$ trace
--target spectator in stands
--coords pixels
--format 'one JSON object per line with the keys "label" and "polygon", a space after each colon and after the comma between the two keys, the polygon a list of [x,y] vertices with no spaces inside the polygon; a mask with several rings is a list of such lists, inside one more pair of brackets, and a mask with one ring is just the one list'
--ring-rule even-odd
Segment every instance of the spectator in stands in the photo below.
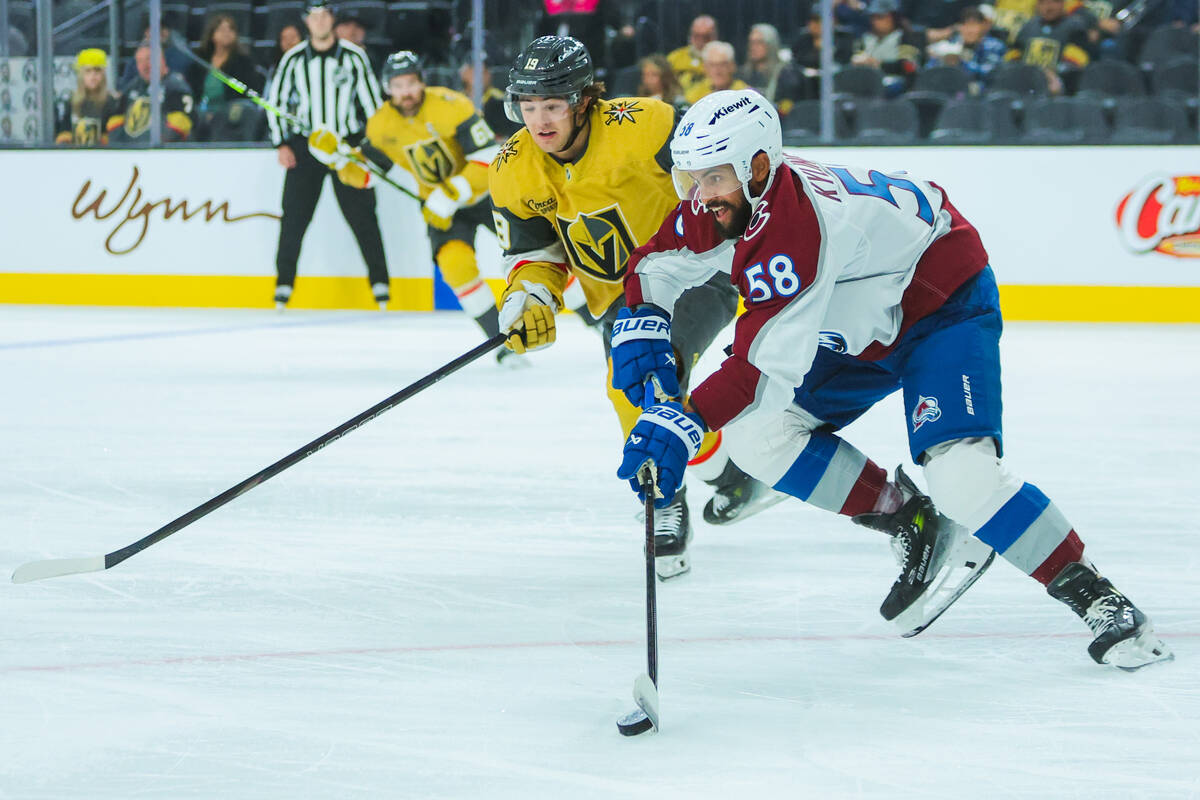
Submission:
{"label": "spectator in stands", "polygon": [[746,84],[757,90],[775,105],[781,117],[786,117],[801,92],[798,73],[779,57],[780,45],[779,31],[771,24],[760,23],[751,27],[747,42],[747,60],[737,74]]}
{"label": "spectator in stands", "polygon": [[639,64],[641,77],[636,93],[640,97],[651,97],[679,107],[686,103],[681,86],[667,58],[659,54],[653,54],[642,59]]}
{"label": "spectator in stands", "polygon": [[[151,111],[150,102],[151,47],[144,40],[135,53],[135,78],[123,93],[120,113],[113,116],[108,123],[110,142],[115,144],[146,143],[149,137]],[[178,72],[171,71],[164,57],[159,64],[161,78],[163,142],[176,142],[188,139],[191,134],[193,101],[187,82]]]}
{"label": "spectator in stands", "polygon": [[703,97],[716,91],[732,89],[736,90],[749,88],[747,84],[736,76],[735,50],[728,42],[714,41],[706,44],[701,54],[705,77],[685,92],[685,99],[690,106]]}
{"label": "spectator in stands", "polygon": [[690,27],[688,44],[669,53],[667,59],[685,93],[697,84],[705,79],[702,52],[707,45],[717,39],[718,31],[716,20],[711,15],[700,15],[693,20]]}
{"label": "spectator in stands", "polygon": [[1093,37],[1096,41],[1096,51],[1100,58],[1114,58],[1135,62],[1149,33],[1155,29],[1170,22],[1172,13],[1180,6],[1190,9],[1191,20],[1196,18],[1197,4],[1191,0],[1181,3],[1176,0],[1117,0],[1117,5],[1097,4],[1090,7],[1097,16],[1097,27],[1093,32]]}
{"label": "spectator in stands", "polygon": [[[192,63],[187,54],[179,50],[172,42],[180,38],[176,34],[173,39],[173,32],[164,21],[160,27],[162,52],[169,71],[181,75],[186,75]],[[119,91],[124,93],[128,84],[134,82],[139,71],[135,60],[127,62],[118,84]],[[150,34],[149,16],[143,16],[143,42],[148,42]]]}
{"label": "spectator in stands", "polygon": [[885,92],[891,96],[898,95],[906,89],[912,77],[919,67],[924,44],[924,35],[913,32],[900,17],[898,0],[872,0],[867,10],[870,17],[870,30],[857,42],[857,51],[851,58],[852,64],[879,68],[884,74]]}
{"label": "spectator in stands", "polygon": [[[257,92],[262,92],[265,80],[255,67],[246,47],[240,42],[236,19],[228,14],[218,13],[211,16],[205,25],[197,55],[213,67],[244,83]],[[191,93],[197,102],[195,116],[197,139],[209,140],[214,127],[222,127],[222,121],[229,119],[232,104],[244,102],[240,94],[227,86],[210,70],[194,62],[189,69],[188,80]]]}
{"label": "spectator in stands", "polygon": [[338,39],[348,41],[360,47],[365,47],[367,28],[364,22],[356,14],[338,14],[338,19],[334,28],[334,32]]}
{"label": "spectator in stands", "polygon": [[993,69],[1004,60],[1008,47],[1002,40],[990,35],[991,22],[979,7],[971,6],[964,9],[959,25],[949,37],[928,46],[926,66],[959,66],[969,73],[974,84],[978,87],[983,87]]}
{"label": "spectator in stands", "polygon": [[99,49],[89,48],[80,51],[76,59],[77,86],[74,92],[61,98],[56,104],[55,127],[57,144],[61,144],[91,147],[108,144],[108,121],[120,111],[120,98],[108,90],[106,69],[108,60],[105,52]]}
{"label": "spectator in stands", "polygon": [[305,38],[305,32],[302,26],[296,23],[286,23],[280,29],[276,38],[276,47],[270,67],[267,72],[264,85],[270,85],[276,69],[282,56],[291,48],[304,42]]}
{"label": "spectator in stands", "polygon": [[1022,26],[1014,40],[1010,58],[1018,58],[1042,68],[1046,73],[1053,94],[1058,94],[1064,89],[1071,91],[1083,69],[1090,62],[1092,55],[1089,51],[1096,37],[1092,33],[1096,27],[1096,18],[1085,6],[1078,6],[1073,13],[1067,15],[1064,0],[1037,0],[1035,16]]}
{"label": "spectator in stands", "polygon": [[[801,82],[800,99],[819,99],[820,89],[822,18],[819,8],[814,8],[809,17],[805,30],[800,33],[792,45],[792,66],[800,74]],[[843,65],[849,63],[854,44],[854,37],[847,31],[836,28],[833,34],[834,51],[833,60],[836,65]]]}
{"label": "spectator in stands", "polygon": [[[508,119],[504,109],[505,93],[492,84],[492,76],[486,61],[483,65],[482,76],[483,83],[480,103],[482,116],[494,133],[499,141],[505,141],[524,126]],[[474,72],[474,64],[469,55],[459,68],[459,75],[465,96],[473,98]]]}
{"label": "spectator in stands", "polygon": [[295,46],[303,42],[305,38],[305,34],[303,29],[299,23],[287,23],[280,28],[277,37],[277,52],[273,64],[277,64],[282,55]]}
{"label": "spectator in stands", "polygon": [[[834,7],[835,30],[849,33],[854,41],[870,30],[870,19],[867,11],[868,3],[864,0],[835,0]],[[813,13],[820,15],[820,2],[814,2],[812,8]]]}

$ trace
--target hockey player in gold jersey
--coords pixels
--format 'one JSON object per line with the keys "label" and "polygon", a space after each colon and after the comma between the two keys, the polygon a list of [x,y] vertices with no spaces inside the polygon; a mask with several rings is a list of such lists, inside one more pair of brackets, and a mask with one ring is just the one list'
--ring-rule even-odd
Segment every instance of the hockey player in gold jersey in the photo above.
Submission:
{"label": "hockey player in gold jersey", "polygon": [[[571,37],[545,36],[534,41],[517,57],[506,92],[506,113],[525,126],[502,146],[491,165],[489,183],[508,282],[501,300],[500,327],[511,334],[507,345],[518,352],[550,345],[555,339],[555,312],[563,306],[563,290],[572,276],[581,284],[590,313],[602,321],[607,356],[613,322],[623,305],[623,280],[629,254],[650,237],[678,202],[671,179],[669,145],[676,121],[672,106],[650,98],[600,99],[605,87],[594,82],[591,58],[581,43]],[[695,362],[736,313],[736,291],[725,276],[720,275],[683,295],[681,303],[688,310],[673,317],[672,344],[676,352],[683,392]],[[743,518],[781,497],[737,469],[721,452],[719,437],[709,437],[690,469],[718,489],[703,513],[707,522],[720,524]],[[692,530],[683,492],[655,517],[658,576],[665,578],[684,573],[691,567],[685,551]],[[626,435],[639,414],[620,391],[607,389]]]}
{"label": "hockey player in gold jersey", "polygon": [[[419,56],[407,50],[389,55],[382,71],[382,83],[387,100],[368,121],[361,154],[378,166],[390,179],[422,199],[433,256],[447,284],[451,287],[465,312],[472,316],[489,339],[499,333],[496,297],[478,271],[474,246],[477,227],[492,228],[491,206],[488,200],[488,163],[498,149],[493,132],[466,96],[444,87],[425,85]],[[342,182],[361,188],[372,185],[373,175],[354,161],[338,156],[344,146],[327,130],[317,130],[310,138],[310,148],[316,157],[335,167]],[[498,351],[501,360],[512,353]]]}

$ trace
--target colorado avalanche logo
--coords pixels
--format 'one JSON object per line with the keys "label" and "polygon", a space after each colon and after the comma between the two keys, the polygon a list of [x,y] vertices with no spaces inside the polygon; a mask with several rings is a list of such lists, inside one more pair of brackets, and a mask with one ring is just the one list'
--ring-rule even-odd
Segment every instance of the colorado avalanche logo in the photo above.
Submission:
{"label": "colorado avalanche logo", "polygon": [[913,430],[914,433],[918,430],[927,422],[933,422],[939,419],[941,415],[941,411],[937,399],[933,397],[920,396],[912,414]]}
{"label": "colorado avalanche logo", "polygon": [[767,200],[762,200],[756,206],[750,219],[743,237],[744,240],[748,241],[758,234],[765,226],[771,215],[767,208],[769,204]]}
{"label": "colorado avalanche logo", "polygon": [[848,352],[848,345],[846,339],[841,333],[834,331],[821,331],[819,334],[819,346],[840,354]]}

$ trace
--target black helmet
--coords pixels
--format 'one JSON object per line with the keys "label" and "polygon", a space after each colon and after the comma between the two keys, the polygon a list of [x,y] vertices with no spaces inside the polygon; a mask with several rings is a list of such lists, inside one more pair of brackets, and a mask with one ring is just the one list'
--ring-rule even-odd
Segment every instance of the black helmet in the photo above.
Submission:
{"label": "black helmet", "polygon": [[394,53],[388,56],[382,69],[381,80],[385,89],[393,77],[409,74],[415,74],[423,83],[423,65],[420,57],[412,51],[405,50]]}
{"label": "black helmet", "polygon": [[522,122],[518,100],[522,97],[564,97],[572,107],[579,103],[583,90],[594,83],[593,63],[586,47],[579,41],[571,37],[559,36],[543,36],[533,41],[518,55],[510,72],[505,106],[507,118],[518,123]]}

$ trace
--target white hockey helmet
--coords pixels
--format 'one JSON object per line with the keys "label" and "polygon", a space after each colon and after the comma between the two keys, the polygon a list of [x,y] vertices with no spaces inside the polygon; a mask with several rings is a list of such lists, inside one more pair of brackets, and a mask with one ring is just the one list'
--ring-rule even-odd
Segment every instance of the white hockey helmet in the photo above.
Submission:
{"label": "white hockey helmet", "polygon": [[751,197],[748,185],[752,177],[751,161],[759,151],[765,152],[771,162],[767,183],[768,188],[783,156],[781,127],[777,111],[763,95],[751,89],[718,91],[704,97],[689,109],[680,122],[671,141],[672,174],[678,196],[683,200],[689,199],[696,183],[688,173],[726,164],[731,164],[751,206],[756,205],[756,198]]}

